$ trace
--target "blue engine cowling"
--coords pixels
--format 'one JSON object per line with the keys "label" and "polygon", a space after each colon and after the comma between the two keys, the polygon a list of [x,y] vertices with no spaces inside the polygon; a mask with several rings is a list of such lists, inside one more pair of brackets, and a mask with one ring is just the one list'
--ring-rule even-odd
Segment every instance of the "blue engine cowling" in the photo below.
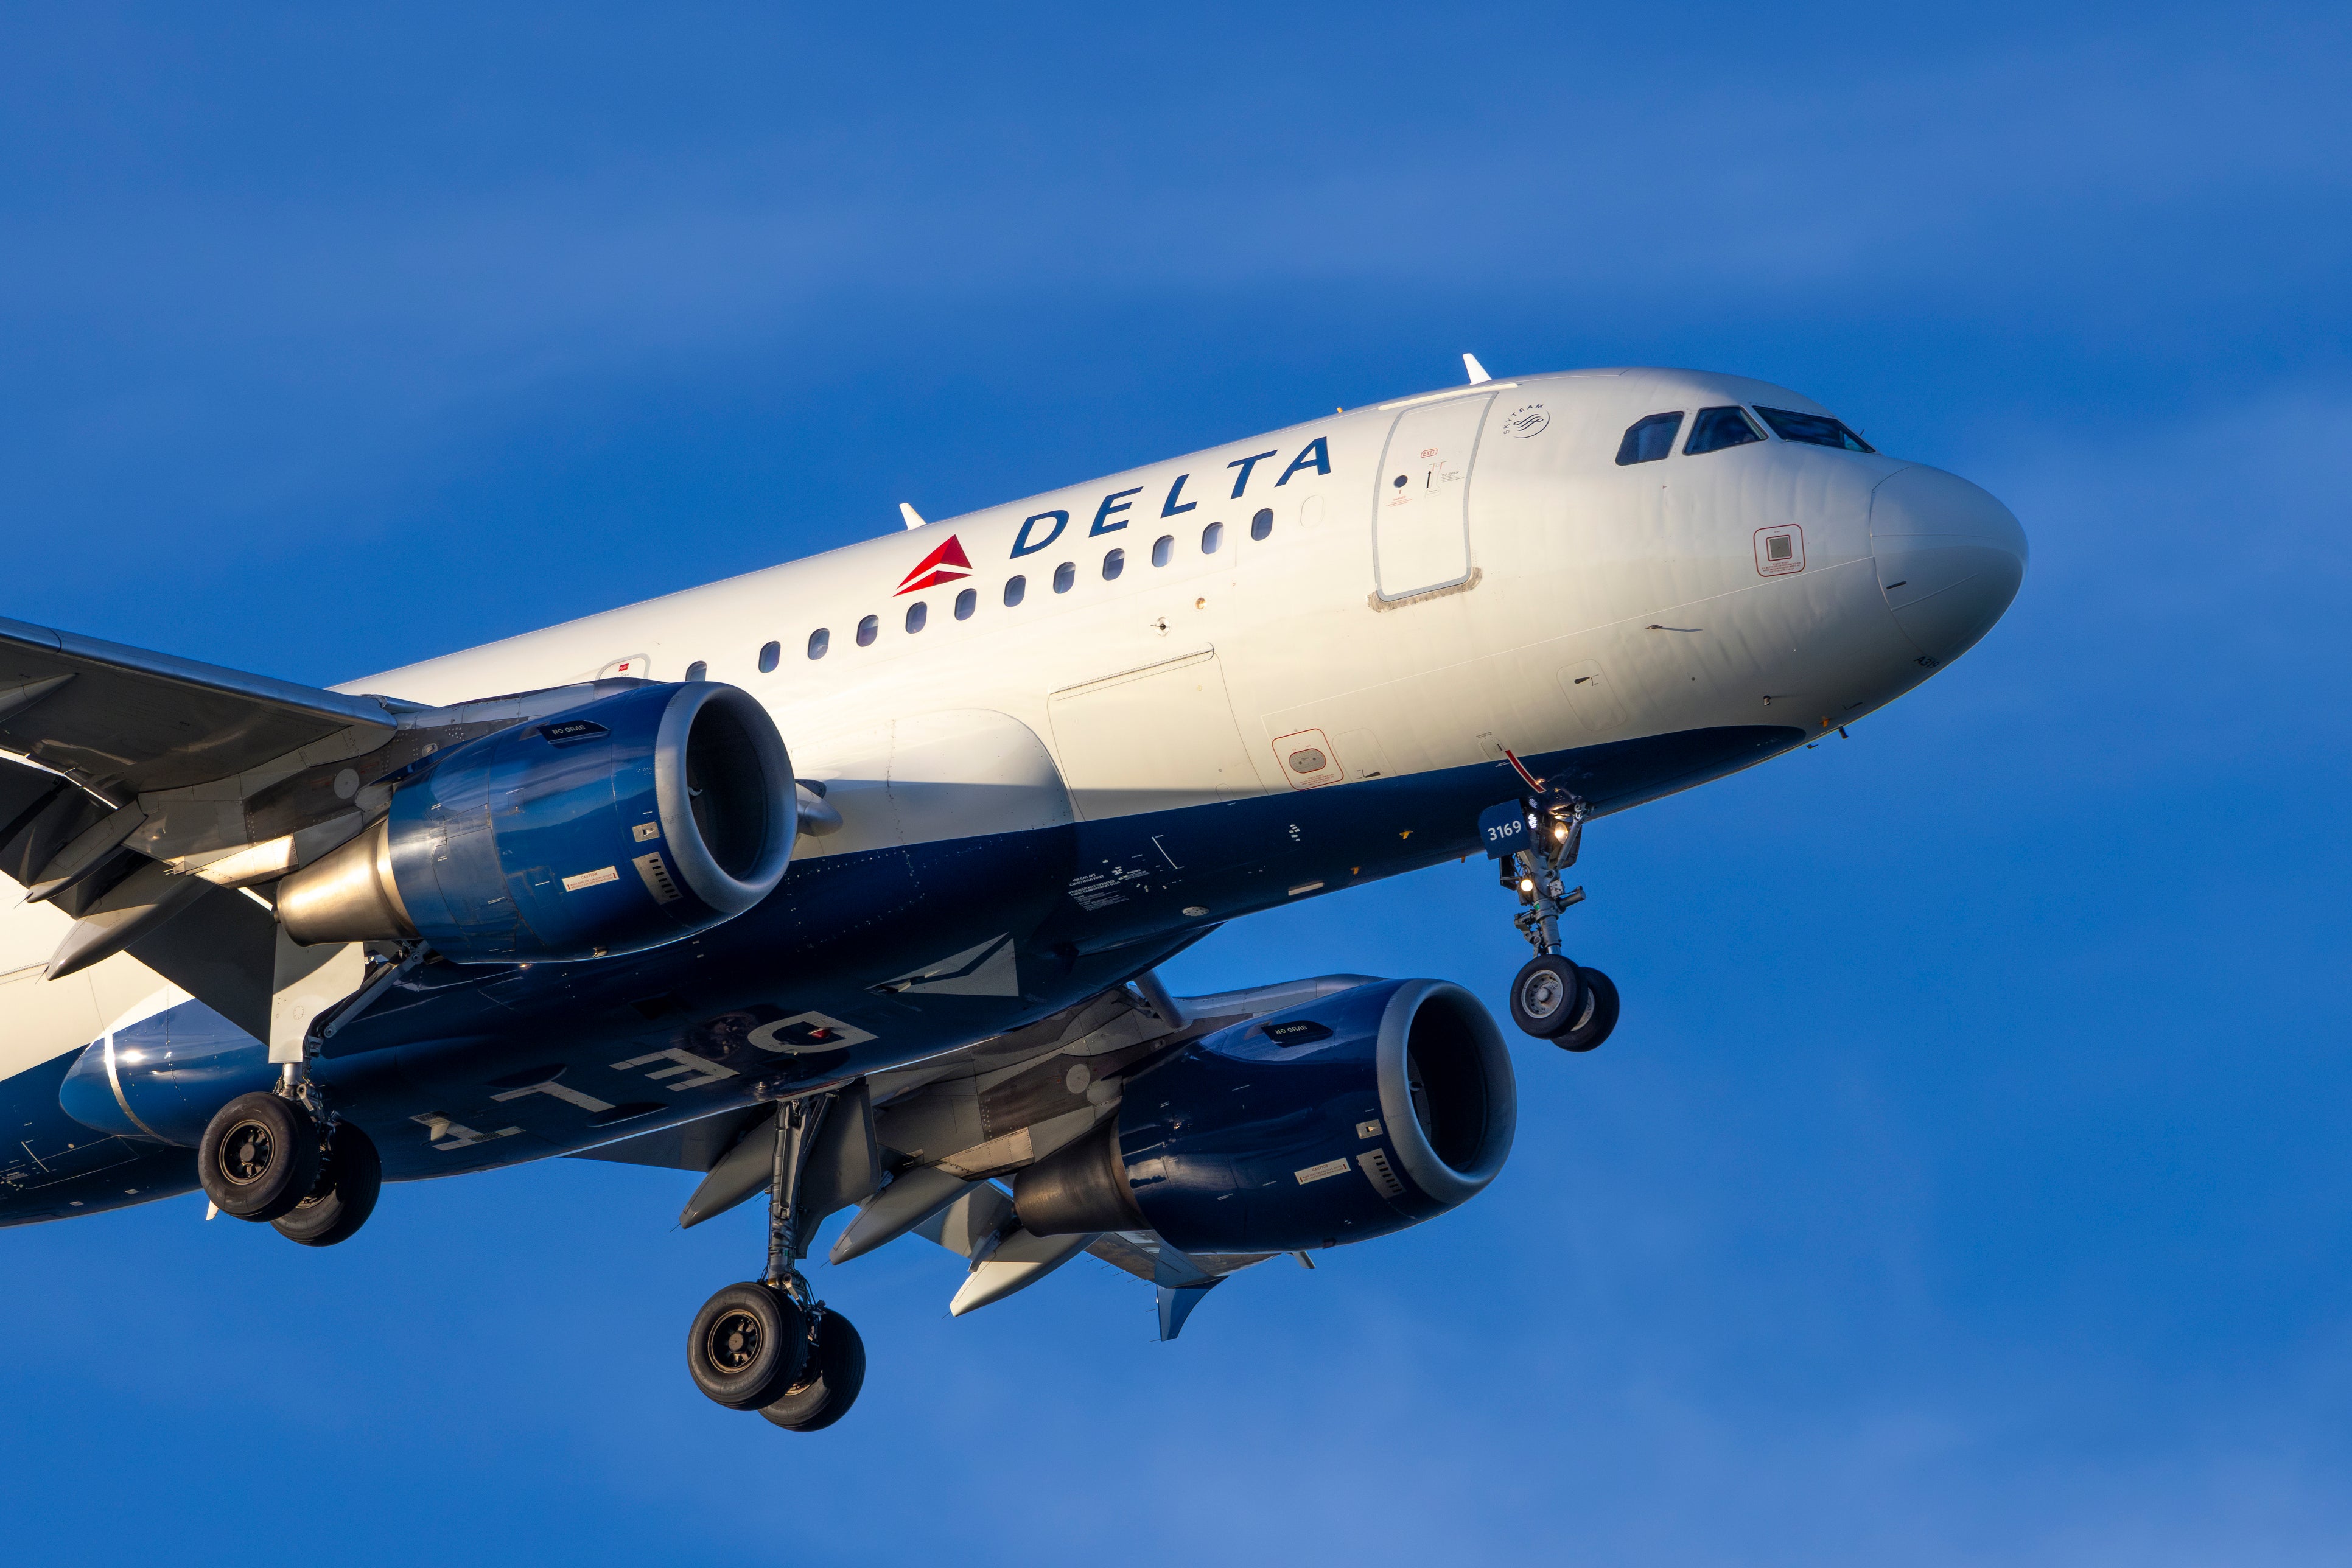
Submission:
{"label": "blue engine cowling", "polygon": [[352,841],[280,882],[277,906],[287,932],[300,943],[421,938],[457,963],[585,960],[678,942],[751,909],[779,885],[792,855],[798,822],[791,763],[770,716],[747,692],[721,683],[649,684],[490,734],[421,761],[394,778],[388,814]]}
{"label": "blue engine cowling", "polygon": [[1128,1084],[1118,1117],[1016,1176],[1014,1204],[1024,1227],[1037,1235],[1150,1229],[1188,1253],[1264,1252],[1323,1247],[1393,1232],[1454,1208],[1483,1190],[1501,1169],[1515,1135],[1517,1086],[1507,1046],[1486,1009],[1461,986],[1427,979],[1367,984],[1210,1035]]}

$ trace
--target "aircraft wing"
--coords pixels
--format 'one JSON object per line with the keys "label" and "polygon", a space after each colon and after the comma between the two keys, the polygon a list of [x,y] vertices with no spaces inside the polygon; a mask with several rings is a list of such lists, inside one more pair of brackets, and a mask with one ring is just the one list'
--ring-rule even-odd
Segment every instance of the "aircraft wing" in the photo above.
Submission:
{"label": "aircraft wing", "polygon": [[377,700],[332,692],[0,618],[0,748],[21,755],[118,804],[138,795],[230,778],[335,736],[355,731],[356,755],[383,743],[396,729],[396,718]]}
{"label": "aircraft wing", "polygon": [[[259,1037],[267,1037],[274,940],[269,913],[249,897],[199,876],[185,854],[191,846],[226,856],[255,836],[247,807],[256,796],[302,773],[379,749],[398,731],[398,716],[383,703],[0,618],[0,873],[77,920],[48,970],[58,980],[123,950]],[[201,908],[204,920],[178,918]]]}
{"label": "aircraft wing", "polygon": [[[1127,1080],[1206,1034],[1366,978],[1349,974],[1176,1003],[1152,989],[1181,1021],[1173,1026],[1150,999],[1121,984],[1021,1029],[995,1036],[911,1066],[860,1079],[829,1114],[803,1194],[806,1236],[826,1215],[856,1201],[860,1211],[831,1248],[830,1261],[838,1266],[912,1233],[969,1259],[967,1277],[949,1305],[958,1316],[1024,1289],[1081,1254],[1088,1254],[1155,1287],[1160,1339],[1172,1339],[1209,1289],[1274,1253],[1189,1255],[1150,1231],[1041,1237],[1024,1230],[1001,1179],[1068,1144],[1117,1114]],[[709,1172],[680,1216],[692,1226],[767,1190],[774,1113],[740,1110],[626,1139],[572,1156]]]}

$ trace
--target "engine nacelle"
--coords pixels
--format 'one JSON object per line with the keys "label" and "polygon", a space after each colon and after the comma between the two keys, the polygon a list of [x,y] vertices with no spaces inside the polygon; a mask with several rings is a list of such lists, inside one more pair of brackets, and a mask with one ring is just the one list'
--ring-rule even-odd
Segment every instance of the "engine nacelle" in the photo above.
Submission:
{"label": "engine nacelle", "polygon": [[1322,1247],[1390,1233],[1456,1207],[1485,1188],[1505,1163],[1516,1126],[1516,1079],[1503,1037],[1485,1006],[1460,986],[1429,979],[1369,984],[1214,1033],[1128,1084],[1118,1117],[1015,1176],[1015,1206],[1024,1227],[1037,1235],[1150,1229],[1188,1253],[1263,1252]]}
{"label": "engine nacelle", "polygon": [[277,908],[288,933],[301,943],[421,938],[457,963],[582,960],[638,951],[678,941],[749,910],[777,887],[792,856],[798,819],[791,763],[769,714],[748,694],[724,683],[648,684],[493,733],[420,761],[394,779],[387,815],[344,846],[280,882]]}

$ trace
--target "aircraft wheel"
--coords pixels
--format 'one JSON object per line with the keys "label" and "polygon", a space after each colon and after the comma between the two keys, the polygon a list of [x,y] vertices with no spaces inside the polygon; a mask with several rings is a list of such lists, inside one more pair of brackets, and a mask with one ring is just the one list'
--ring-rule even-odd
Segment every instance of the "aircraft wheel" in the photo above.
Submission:
{"label": "aircraft wheel", "polygon": [[1538,1038],[1555,1039],[1576,1025],[1582,1008],[1584,984],[1578,966],[1562,955],[1540,955],[1527,963],[1513,982],[1510,995],[1510,1010],[1514,1022],[1524,1032]]}
{"label": "aircraft wheel", "polygon": [[223,1214],[256,1223],[273,1221],[291,1212],[319,1184],[320,1148],[317,1127],[302,1109],[277,1094],[262,1091],[239,1096],[217,1111],[206,1127],[197,1150],[198,1173],[204,1191]]}
{"label": "aircraft wheel", "polygon": [[688,1340],[689,1370],[698,1388],[713,1401],[734,1410],[759,1409],[775,1401],[796,1379],[806,1357],[808,1335],[803,1310],[781,1293],[761,1283],[741,1283],[726,1288],[710,1298],[697,1315]]}
{"label": "aircraft wheel", "polygon": [[820,1319],[811,1351],[803,1370],[781,1398],[761,1408],[762,1417],[786,1430],[807,1432],[829,1426],[845,1415],[859,1394],[866,1373],[866,1354],[861,1338],[847,1319],[829,1310]]}
{"label": "aircraft wheel", "polygon": [[318,1187],[289,1213],[272,1221],[275,1229],[291,1240],[308,1247],[333,1246],[357,1233],[372,1213],[381,1190],[382,1172],[380,1154],[366,1132],[355,1123],[344,1121],[335,1126]]}
{"label": "aircraft wheel", "polygon": [[1562,1049],[1578,1052],[1591,1051],[1604,1042],[1613,1031],[1621,1013],[1618,989],[1605,973],[1590,968],[1579,971],[1583,984],[1585,1000],[1573,1025],[1554,1038]]}

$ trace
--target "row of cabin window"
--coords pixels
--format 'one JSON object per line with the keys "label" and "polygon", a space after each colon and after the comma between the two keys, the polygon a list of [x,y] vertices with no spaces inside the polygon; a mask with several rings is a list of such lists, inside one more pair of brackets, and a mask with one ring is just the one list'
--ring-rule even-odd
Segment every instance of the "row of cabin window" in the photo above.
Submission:
{"label": "row of cabin window", "polygon": [[[1875,451],[1854,432],[1833,417],[1759,406],[1754,411],[1784,440],[1866,453]],[[1729,405],[1699,409],[1684,448],[1685,455],[1697,455],[1761,440],[1763,437],[1740,406]],[[1666,458],[1685,415],[1681,410],[1647,416],[1625,430],[1615,461],[1621,467]]]}
{"label": "row of cabin window", "polygon": [[[1099,568],[1104,581],[1120,577],[1126,563],[1126,550],[1115,547],[1105,553]],[[1212,521],[1202,531],[1199,549],[1203,555],[1215,554],[1222,547],[1225,525]],[[1005,580],[1002,602],[1008,608],[1019,605],[1026,595],[1026,575],[1016,574]],[[923,630],[928,622],[928,604],[919,600],[907,606],[903,627],[908,635]],[[957,620],[970,619],[977,610],[978,591],[967,586],[957,595],[952,610]],[[1174,535],[1164,535],[1156,540],[1150,553],[1152,566],[1164,567],[1171,562],[1175,542]],[[1074,562],[1064,562],[1055,568],[1052,581],[1055,594],[1068,593],[1075,584],[1076,569]],[[1271,509],[1260,509],[1252,519],[1249,534],[1255,542],[1269,538],[1275,519]],[[821,627],[810,633],[806,657],[812,660],[823,658],[830,647],[830,628]],[[879,616],[869,615],[859,622],[855,637],[859,647],[870,646],[878,637]],[[771,641],[760,649],[759,668],[763,673],[773,672],[781,657],[780,644]]]}

